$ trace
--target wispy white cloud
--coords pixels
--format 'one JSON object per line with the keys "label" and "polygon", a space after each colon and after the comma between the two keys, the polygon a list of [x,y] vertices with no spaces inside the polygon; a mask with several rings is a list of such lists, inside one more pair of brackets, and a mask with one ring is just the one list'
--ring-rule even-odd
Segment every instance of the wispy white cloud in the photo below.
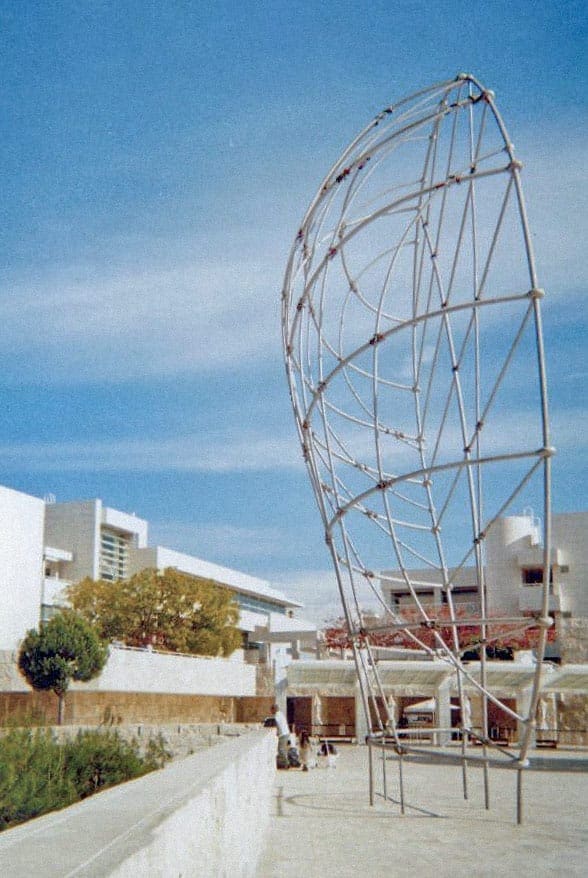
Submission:
{"label": "wispy white cloud", "polygon": [[289,557],[291,550],[291,538],[286,542],[284,531],[277,527],[267,526],[251,527],[209,523],[191,523],[183,521],[168,520],[150,523],[150,543],[162,545],[223,564],[227,564],[227,557],[236,558],[239,565],[246,565],[248,561],[259,561],[260,556],[270,563]]}
{"label": "wispy white cloud", "polygon": [[[335,576],[334,569],[315,569],[294,571],[279,576],[277,583],[281,589],[295,596],[305,606],[300,615],[310,619],[320,626],[325,622],[332,621],[343,616],[343,609]],[[361,597],[361,607],[366,610],[382,608],[379,602],[371,590],[364,591]]]}
{"label": "wispy white cloud", "polygon": [[585,231],[588,220],[588,189],[584,169],[586,165],[586,135],[576,120],[573,130],[564,128],[558,131],[545,130],[543,143],[539,142],[535,132],[532,142],[524,146],[522,157],[525,162],[523,179],[533,241],[535,246],[539,277],[549,294],[554,296],[584,288],[586,279],[585,246]]}
{"label": "wispy white cloud", "polygon": [[[531,453],[542,446],[542,424],[540,410],[521,409],[504,403],[497,412],[491,411],[481,435],[481,457],[522,452]],[[554,406],[551,416],[551,441],[561,453],[577,452],[588,444],[588,412],[583,409],[558,408]],[[420,457],[414,448],[392,437],[380,437],[379,454],[386,474],[395,474],[420,469]],[[377,457],[373,430],[367,427],[352,434],[343,431],[338,434],[345,453],[337,445],[336,450],[346,460],[354,460],[376,468]],[[435,458],[437,464],[461,459],[464,444],[458,420],[454,418],[444,423]],[[437,442],[437,432],[441,419],[432,420],[431,433],[425,432],[426,439],[425,448],[426,459],[429,463]],[[335,466],[344,482],[349,466],[336,457]],[[475,424],[470,420],[468,440],[472,438]],[[331,447],[336,447],[331,439]]]}
{"label": "wispy white cloud", "polygon": [[185,261],[177,265],[163,264],[148,270],[127,269],[116,272],[105,266],[98,270],[85,266],[56,269],[51,276],[20,281],[3,295],[0,313],[4,338],[4,380],[54,382],[108,381],[116,382],[230,368],[243,363],[280,357],[278,265],[244,258],[236,262]]}
{"label": "wispy white cloud", "polygon": [[302,460],[294,438],[257,435],[241,435],[236,439],[220,434],[197,434],[180,438],[147,440],[137,439],[43,443],[6,444],[0,447],[0,454],[5,470],[25,469],[41,472],[161,472],[168,471],[217,473],[298,469],[302,468]]}
{"label": "wispy white cloud", "polygon": [[319,625],[342,616],[343,610],[336,582],[334,571],[326,569],[318,570],[303,570],[291,572],[280,576],[277,583],[281,589],[287,593],[296,595],[297,600],[304,604],[304,608],[300,614]]}
{"label": "wispy white cloud", "polygon": [[[256,251],[251,249],[251,229],[236,229],[224,253],[220,233],[213,242],[171,233],[168,240],[148,238],[144,233],[130,231],[127,239],[98,242],[88,260],[43,267],[43,273],[32,268],[13,274],[0,288],[0,319],[3,329],[2,369],[4,382],[36,381],[43,383],[115,382],[224,369],[280,357],[279,298],[291,230],[285,207],[253,218],[258,228]],[[540,279],[552,295],[569,292],[584,284],[585,273],[583,231],[586,219],[586,188],[582,177],[585,143],[573,134],[559,141],[561,151],[555,172],[551,155],[528,143],[520,152],[530,154],[524,178],[533,239],[537,250]],[[214,258],[195,255],[214,251]],[[275,198],[287,198],[282,191]]]}
{"label": "wispy white cloud", "polygon": [[[0,454],[5,472],[24,468],[34,472],[209,472],[213,473],[291,470],[302,471],[304,467],[298,443],[293,430],[290,435],[240,434],[235,439],[226,433],[204,433],[172,438],[101,440],[46,443],[29,442],[0,444]],[[555,411],[552,417],[553,439],[559,450],[577,450],[586,447],[588,432],[588,412],[582,409]],[[487,453],[504,453],[512,449],[515,441],[532,429],[536,429],[536,419],[527,412],[514,409],[500,417],[485,448]],[[373,456],[373,437],[366,431],[359,446],[356,440],[353,447],[356,453],[360,451],[364,459]],[[461,447],[461,438],[448,428],[446,444],[448,448]],[[390,455],[390,462],[397,469],[408,462],[400,446],[400,456]]]}

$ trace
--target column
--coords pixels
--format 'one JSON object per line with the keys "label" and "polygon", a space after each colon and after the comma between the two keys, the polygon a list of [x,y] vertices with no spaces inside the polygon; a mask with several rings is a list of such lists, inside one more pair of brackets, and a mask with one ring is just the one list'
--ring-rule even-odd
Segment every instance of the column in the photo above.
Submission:
{"label": "column", "polygon": [[436,733],[434,743],[440,746],[444,746],[451,741],[451,705],[450,698],[451,678],[447,678],[436,690],[435,695],[435,706],[436,722],[437,726],[449,730]]}

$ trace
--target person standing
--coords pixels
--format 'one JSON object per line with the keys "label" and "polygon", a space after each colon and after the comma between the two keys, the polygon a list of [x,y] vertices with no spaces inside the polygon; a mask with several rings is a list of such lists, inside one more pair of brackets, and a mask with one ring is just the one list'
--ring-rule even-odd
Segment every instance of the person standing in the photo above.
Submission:
{"label": "person standing", "polygon": [[289,768],[288,753],[288,747],[290,732],[287,720],[284,714],[279,708],[277,704],[273,704],[271,708],[271,712],[274,717],[276,724],[276,729],[278,737],[277,767],[285,769]]}

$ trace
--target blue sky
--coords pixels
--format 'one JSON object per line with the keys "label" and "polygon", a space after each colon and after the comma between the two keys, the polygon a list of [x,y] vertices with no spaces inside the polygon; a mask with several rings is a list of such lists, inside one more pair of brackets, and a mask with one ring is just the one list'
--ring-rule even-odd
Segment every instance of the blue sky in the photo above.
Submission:
{"label": "blue sky", "polygon": [[94,497],[150,520],[152,540],[268,579],[302,599],[319,619],[338,607],[318,516],[298,450],[282,363],[279,300],[287,256],[298,225],[322,177],[352,137],[383,107],[419,88],[467,69],[492,88],[525,169],[523,178],[541,282],[547,291],[544,316],[555,446],[554,510],[585,509],[586,379],[585,236],[586,224],[586,11],[580,2],[279,2],[152,2],[148,0],[21,2],[0,0],[3,98],[2,207],[0,302],[3,484],[40,496],[51,493],[59,500]]}

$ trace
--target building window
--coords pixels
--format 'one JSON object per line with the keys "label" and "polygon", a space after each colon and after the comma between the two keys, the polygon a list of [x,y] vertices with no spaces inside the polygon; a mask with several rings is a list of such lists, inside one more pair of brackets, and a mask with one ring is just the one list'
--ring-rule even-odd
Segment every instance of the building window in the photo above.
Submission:
{"label": "building window", "polygon": [[112,581],[127,578],[128,552],[129,538],[117,532],[104,529],[101,532],[100,559],[100,577],[105,580]]}
{"label": "building window", "polygon": [[[523,584],[528,586],[541,585],[543,584],[543,567],[533,567],[531,568],[523,568],[521,572]],[[551,566],[550,571],[550,584],[553,584],[553,569]]]}
{"label": "building window", "polygon": [[241,593],[238,593],[233,596],[237,601],[241,609],[254,612],[277,613],[284,615],[286,614],[286,608],[282,605],[266,600]]}
{"label": "building window", "polygon": [[[392,609],[412,605],[412,596],[410,591],[390,591],[390,605]],[[415,588],[415,591],[420,600],[425,599],[424,603],[432,603],[431,599],[427,602],[426,598],[434,599],[435,595],[435,591],[431,589],[423,588],[419,586]]]}

